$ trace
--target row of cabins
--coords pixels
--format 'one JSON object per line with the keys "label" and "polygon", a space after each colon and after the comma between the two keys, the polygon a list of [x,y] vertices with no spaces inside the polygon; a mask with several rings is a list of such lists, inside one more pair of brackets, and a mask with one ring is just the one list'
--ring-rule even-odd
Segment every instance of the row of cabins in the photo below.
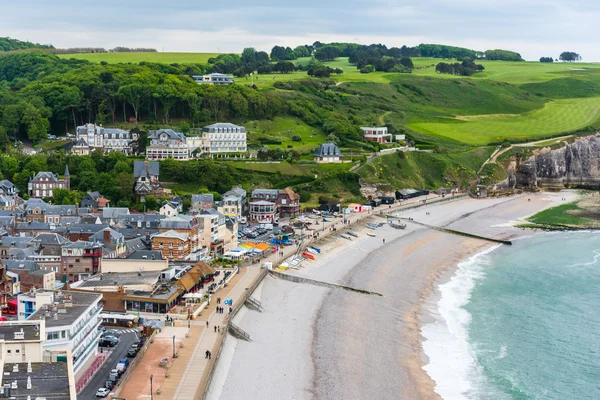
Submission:
{"label": "row of cabins", "polygon": [[187,136],[183,133],[175,131],[171,129],[163,129],[149,132],[150,143],[146,149],[146,158],[151,160],[158,159],[165,159],[169,158],[179,160],[187,160],[205,154],[211,155],[232,153],[233,154],[245,153],[247,150],[247,134],[244,127],[228,123],[218,123],[202,128],[200,136]]}

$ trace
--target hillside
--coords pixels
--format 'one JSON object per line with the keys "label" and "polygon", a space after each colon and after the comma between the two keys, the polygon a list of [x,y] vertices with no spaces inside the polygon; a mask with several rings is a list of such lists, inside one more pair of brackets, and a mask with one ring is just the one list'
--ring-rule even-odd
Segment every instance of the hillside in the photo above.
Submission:
{"label": "hillside", "polygon": [[54,47],[51,45],[44,45],[36,43],[14,39],[7,37],[0,37],[0,51],[11,51],[31,49],[37,48],[42,49],[51,49]]}
{"label": "hillside", "polygon": [[[171,187],[183,193],[218,189],[222,182],[238,181],[247,187],[291,185],[304,193],[303,199],[314,204],[322,197],[335,195],[346,199],[359,197],[359,182],[384,184],[391,188],[465,185],[477,177],[475,173],[497,145],[550,138],[567,133],[588,132],[600,128],[600,69],[596,64],[543,63],[478,60],[485,69],[468,77],[435,73],[439,58],[412,57],[412,73],[387,71],[361,72],[349,57],[340,56],[320,64],[308,57],[296,58],[289,73],[271,71],[280,61],[255,61],[259,52],[248,55],[245,49],[243,55],[227,54],[132,52],[65,55],[58,56],[39,51],[6,54],[0,57],[0,96],[0,145],[8,151],[8,136],[27,138],[37,144],[49,133],[73,132],[74,126],[91,121],[105,125],[145,130],[170,127],[194,134],[195,128],[218,121],[227,121],[246,125],[250,150],[270,149],[268,154],[277,164],[262,164],[227,161],[203,164],[205,179],[197,182],[193,174],[165,177]],[[405,134],[409,143],[428,151],[373,157],[372,153],[383,146],[363,141],[359,127],[383,124],[394,134]],[[335,140],[360,168],[350,170],[350,163],[340,169],[329,169],[311,164],[313,150],[326,140]],[[198,85],[187,75],[235,70],[237,84],[229,86]],[[312,64],[338,72],[324,78],[310,77],[305,69]],[[229,180],[220,180],[215,173],[226,162]],[[489,166],[491,178],[505,176]],[[256,67],[265,73],[250,74],[243,72]],[[49,151],[57,146],[41,145]]]}

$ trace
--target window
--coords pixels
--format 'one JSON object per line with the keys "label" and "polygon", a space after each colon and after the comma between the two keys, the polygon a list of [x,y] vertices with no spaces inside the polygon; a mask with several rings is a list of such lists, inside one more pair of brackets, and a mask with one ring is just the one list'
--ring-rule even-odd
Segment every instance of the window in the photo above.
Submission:
{"label": "window", "polygon": [[7,353],[10,354],[11,354],[12,351],[11,350],[7,350]]}
{"label": "window", "polygon": [[17,348],[15,351],[16,354],[19,354],[20,352],[19,348],[18,350]]}
{"label": "window", "polygon": [[55,340],[59,339],[59,332],[47,332],[47,340]]}

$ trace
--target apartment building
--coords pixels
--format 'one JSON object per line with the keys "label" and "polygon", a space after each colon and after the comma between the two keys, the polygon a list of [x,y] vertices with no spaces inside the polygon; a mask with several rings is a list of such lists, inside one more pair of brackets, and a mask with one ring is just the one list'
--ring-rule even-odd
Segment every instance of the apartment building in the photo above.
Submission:
{"label": "apartment building", "polygon": [[61,250],[62,255],[61,260],[61,269],[57,276],[64,282],[70,281],[71,282],[77,281],[98,273],[103,253],[103,245],[96,242],[80,241],[76,241],[63,246]]}
{"label": "apartment building", "polygon": [[232,153],[245,153],[247,150],[247,139],[246,130],[243,126],[239,126],[229,123],[216,123],[202,128],[202,136],[204,140],[203,146],[203,152],[209,154]]}
{"label": "apartment building", "polygon": [[162,129],[155,131],[149,131],[148,139],[150,140],[150,144],[146,147],[146,158],[151,160],[172,158],[178,160],[188,160],[190,156],[188,146],[186,142],[187,138],[183,133],[177,132],[171,129]]}

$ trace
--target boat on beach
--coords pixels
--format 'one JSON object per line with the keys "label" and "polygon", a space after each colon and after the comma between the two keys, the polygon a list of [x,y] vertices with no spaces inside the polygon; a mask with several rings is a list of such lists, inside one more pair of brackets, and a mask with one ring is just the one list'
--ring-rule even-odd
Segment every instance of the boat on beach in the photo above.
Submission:
{"label": "boat on beach", "polygon": [[358,234],[354,233],[356,232],[350,231],[346,231],[347,234],[354,237],[358,238]]}
{"label": "boat on beach", "polygon": [[350,240],[352,240],[350,236],[343,234],[340,235],[340,236],[345,239]]}
{"label": "boat on beach", "polygon": [[367,235],[371,237],[376,237],[376,234],[369,232],[367,232]]}

